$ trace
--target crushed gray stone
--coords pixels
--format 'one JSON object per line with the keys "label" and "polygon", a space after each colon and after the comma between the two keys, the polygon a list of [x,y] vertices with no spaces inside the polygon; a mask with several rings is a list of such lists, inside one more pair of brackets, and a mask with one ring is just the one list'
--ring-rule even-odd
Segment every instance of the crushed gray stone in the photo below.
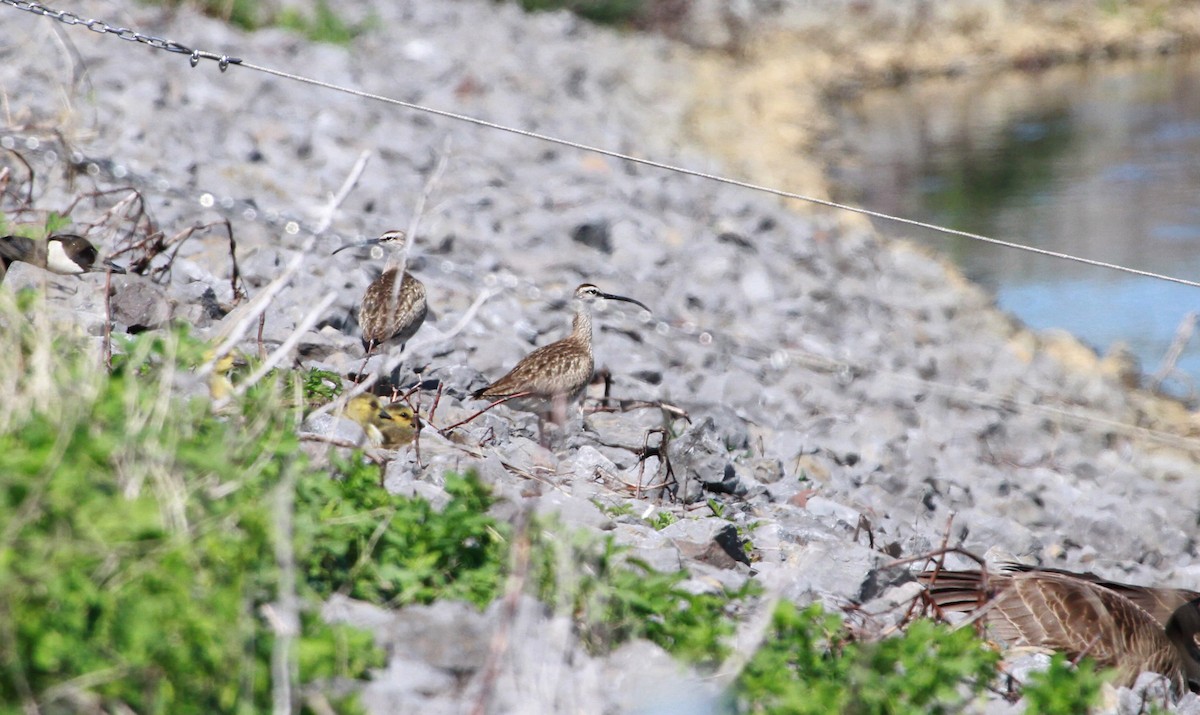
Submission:
{"label": "crushed gray stone", "polygon": [[[219,199],[252,200],[260,216],[277,211],[314,225],[364,150],[371,155],[362,176],[268,310],[263,341],[273,350],[327,291],[336,300],[293,356],[300,366],[356,373],[363,359],[354,312],[382,261],[333,249],[355,238],[410,225],[415,204],[440,160],[446,160],[420,221],[408,266],[428,285],[433,316],[405,349],[396,380],[431,386],[414,397],[425,416],[443,387],[420,448],[396,451],[383,474],[386,489],[439,500],[445,473],[476,470],[502,500],[496,515],[556,512],[566,527],[608,535],[657,570],[689,569],[695,588],[734,588],[752,578],[772,596],[838,609],[870,590],[864,585],[894,558],[867,544],[894,545],[902,558],[921,554],[942,543],[1143,582],[1198,588],[1195,458],[1181,450],[1113,430],[1111,423],[1141,424],[1137,403],[1115,378],[1067,369],[1042,353],[1030,359],[1012,342],[1013,324],[982,292],[948,279],[943,263],[822,214],[789,212],[767,197],[289,82],[233,66],[229,70],[65,27],[66,53],[46,19],[0,7],[9,43],[0,84],[15,124],[61,131],[75,149],[155,180],[140,187],[165,233],[229,217],[239,246],[239,266],[253,296],[301,250],[305,236],[222,207]],[[280,29],[247,34],[183,8],[171,13],[128,0],[84,0],[72,11],[331,82],[691,166],[721,168],[685,146],[689,64],[666,39],[611,32],[561,12],[524,15],[514,3],[375,1],[358,8],[376,21],[350,46],[314,45]],[[680,712],[714,712],[720,694],[650,644],[634,641],[603,657],[587,653],[565,619],[524,598],[511,624],[499,602],[483,613],[459,603],[418,606],[361,617],[392,656],[363,694],[370,712],[460,712],[479,695],[492,637],[501,623],[514,632],[492,694],[495,712],[649,712],[656,702],[688,703]],[[613,373],[612,403],[662,400],[686,412],[691,421],[653,409],[573,415],[544,448],[533,416],[499,405],[443,439],[433,433],[487,406],[468,394],[500,375],[533,347],[567,335],[569,291],[584,280],[651,305],[651,318],[617,305],[596,316],[595,363]],[[118,328],[161,325],[169,314],[209,337],[230,325],[219,313],[232,299],[227,237],[220,231],[191,236],[161,289],[136,276],[114,281]],[[0,290],[45,283],[53,309],[88,335],[103,334],[103,277],[66,279],[15,266]],[[306,423],[301,431],[361,445],[362,429],[331,416]],[[74,195],[51,170],[38,201],[63,207]],[[751,542],[746,563],[715,540],[740,526]],[[495,293],[460,332],[440,340],[484,289]],[[665,510],[681,520],[657,532],[646,520]],[[1199,699],[1188,695],[1175,708],[1200,713]],[[595,504],[633,509],[616,518]],[[987,712],[1013,710],[992,697]],[[306,440],[310,453],[335,448]]]}

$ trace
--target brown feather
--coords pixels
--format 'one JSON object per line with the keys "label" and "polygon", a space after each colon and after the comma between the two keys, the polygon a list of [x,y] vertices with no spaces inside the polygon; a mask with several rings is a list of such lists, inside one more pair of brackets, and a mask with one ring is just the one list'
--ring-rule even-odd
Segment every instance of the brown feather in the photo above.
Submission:
{"label": "brown feather", "polygon": [[550,399],[560,395],[572,400],[583,390],[591,379],[594,368],[594,360],[589,343],[576,339],[572,336],[536,349],[520,361],[504,376],[490,385],[477,391],[474,397],[496,399],[522,393],[531,393],[531,397]]}
{"label": "brown feather", "polygon": [[389,268],[368,286],[359,310],[359,320],[364,345],[368,350],[390,340],[395,340],[402,344],[408,341],[419,329],[425,320],[428,310],[425,287],[421,282],[409,273],[405,272],[397,294],[394,280],[399,272],[397,268]]}
{"label": "brown feather", "polygon": [[1073,572],[1047,567],[1036,567],[1023,564],[1009,563],[1003,566],[1004,570],[1014,572],[1060,573],[1079,579],[1084,579],[1121,594],[1148,612],[1156,621],[1164,626],[1173,613],[1181,606],[1190,601],[1200,597],[1200,592],[1185,589],[1171,588],[1158,588],[1139,586],[1106,580],[1090,572]]}
{"label": "brown feather", "polygon": [[570,335],[558,341],[538,348],[519,361],[505,376],[472,394],[474,398],[499,399],[519,395],[525,396],[505,403],[513,408],[542,413],[552,406],[558,412],[581,395],[592,378],[593,368],[591,305],[596,298],[603,298],[629,302],[647,308],[639,302],[629,298],[603,293],[593,285],[585,283],[577,287],[574,293],[576,307]]}
{"label": "brown feather", "polygon": [[[1165,675],[1180,689],[1190,682],[1200,682],[1200,652],[1196,649],[1195,637],[1200,631],[1200,600],[1194,592],[1181,589],[1155,589],[1108,581],[1096,576],[1013,564],[1005,574],[976,571],[928,571],[917,574],[932,601],[945,611],[974,612],[980,608],[993,635],[1011,644],[1043,647],[1062,652],[1074,658],[1087,655],[1103,666],[1117,669],[1119,684],[1130,685],[1141,672],[1149,670]],[[1162,618],[1165,608],[1174,603],[1176,607]]]}

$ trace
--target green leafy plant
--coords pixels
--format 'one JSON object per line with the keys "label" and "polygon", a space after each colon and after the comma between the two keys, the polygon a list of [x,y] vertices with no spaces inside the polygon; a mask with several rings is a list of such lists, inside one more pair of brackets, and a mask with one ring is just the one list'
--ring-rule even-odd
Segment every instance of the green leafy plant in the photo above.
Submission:
{"label": "green leafy plant", "polygon": [[777,607],[770,632],[737,681],[737,691],[743,713],[861,713],[865,714],[938,713],[959,711],[994,678],[999,657],[967,629],[956,630],[923,619],[912,623],[903,635],[871,643],[854,642],[838,617],[825,613],[818,604],[801,611],[786,601]]}
{"label": "green leafy plant", "polygon": [[706,503],[713,515],[719,518],[725,518],[725,505],[710,496],[706,501]]}
{"label": "green leafy plant", "polygon": [[312,368],[303,374],[303,391],[305,399],[311,402],[328,402],[337,397],[342,392],[340,376],[334,372],[316,368]]}
{"label": "green leafy plant", "polygon": [[679,518],[671,511],[657,511],[653,516],[650,521],[651,526],[657,530],[661,530],[677,522]]}
{"label": "green leafy plant", "polygon": [[364,28],[347,24],[334,12],[334,6],[324,0],[318,0],[311,17],[292,7],[277,9],[279,5],[258,0],[144,0],[149,3],[173,7],[189,5],[210,16],[218,18],[247,31],[253,31],[266,27],[277,26],[300,33],[311,41],[345,45],[363,32]]}
{"label": "green leafy plant", "polygon": [[1058,653],[1052,656],[1050,665],[1046,670],[1032,674],[1022,689],[1023,698],[1029,712],[1044,715],[1072,715],[1088,712],[1098,703],[1102,685],[1110,677],[1110,673],[1096,670],[1095,662],[1088,658],[1082,659],[1077,666],[1072,666],[1064,654]]}
{"label": "green leafy plant", "polygon": [[610,518],[619,518],[617,517],[632,515],[634,511],[633,505],[627,502],[615,504],[606,504],[602,501],[598,499],[591,499],[592,503],[603,513]]}
{"label": "green leafy plant", "polygon": [[72,222],[69,216],[65,216],[51,210],[47,215],[43,226],[28,223],[22,224],[10,224],[5,216],[0,216],[0,235],[15,235],[28,237],[37,240],[43,240],[48,236],[70,226]]}
{"label": "green leafy plant", "polygon": [[72,224],[71,220],[69,216],[65,216],[53,211],[47,215],[45,227],[47,235],[58,232]]}
{"label": "green leafy plant", "polygon": [[558,560],[544,540],[535,543],[535,551],[542,559],[537,567],[540,598],[548,603],[559,604],[573,614],[580,637],[592,651],[605,651],[632,638],[647,638],[686,661],[714,664],[727,654],[727,640],[734,632],[734,621],[729,609],[733,601],[757,595],[758,587],[752,582],[738,592],[695,594],[680,586],[689,575],[684,571],[665,573],[655,571],[642,561],[627,557],[610,537],[598,542],[586,535],[576,535],[572,546],[558,548]]}
{"label": "green leafy plant", "polygon": [[[51,325],[33,326],[41,307],[39,296],[25,296],[26,316],[1,305],[8,329],[0,338],[13,369],[3,376],[7,398],[0,410],[0,686],[0,703],[21,703],[27,712],[36,702],[42,712],[76,709],[147,713],[218,713],[263,711],[271,709],[272,657],[280,643],[260,610],[278,598],[277,530],[272,496],[285,482],[325,478],[305,466],[289,417],[276,396],[243,408],[255,419],[217,420],[202,400],[186,402],[170,397],[170,369],[180,356],[202,353],[203,346],[177,334],[145,335],[127,343],[111,377],[78,339],[56,336]],[[317,601],[305,597],[300,615],[302,627],[293,644],[299,683],[334,677],[360,678],[382,660],[367,634],[322,623],[311,610]]]}
{"label": "green leafy plant", "polygon": [[205,14],[225,21],[244,30],[255,30],[269,22],[269,10],[261,0],[145,0],[150,4],[163,5],[169,7],[180,7],[186,5],[197,8]]}
{"label": "green leafy plant", "polygon": [[619,25],[633,23],[643,10],[647,0],[518,0],[526,11],[539,11],[567,9],[584,18],[597,23]]}
{"label": "green leafy plant", "polygon": [[340,465],[341,480],[312,479],[297,485],[298,520],[296,525],[298,549],[306,554],[300,565],[312,588],[323,597],[336,591],[365,600],[393,605],[428,603],[438,599],[459,599],[484,607],[499,595],[506,558],[506,529],[486,513],[492,502],[488,489],[474,476],[447,476],[445,486],[451,501],[439,512],[424,499],[393,496],[379,486],[378,467],[356,458]]}
{"label": "green leafy plant", "polygon": [[361,31],[348,25],[337,15],[325,0],[318,0],[314,9],[314,15],[310,17],[304,15],[294,8],[285,8],[279,15],[277,21],[281,27],[295,31],[313,41],[335,44],[349,44]]}

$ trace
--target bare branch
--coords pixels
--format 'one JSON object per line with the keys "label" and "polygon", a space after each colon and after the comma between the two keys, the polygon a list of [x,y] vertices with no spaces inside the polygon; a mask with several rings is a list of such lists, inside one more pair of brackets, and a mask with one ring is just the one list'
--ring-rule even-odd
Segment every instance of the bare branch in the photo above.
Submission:
{"label": "bare branch", "polygon": [[357,184],[372,154],[370,150],[364,150],[360,154],[356,162],[337,193],[330,197],[330,201],[326,206],[321,217],[314,228],[314,232],[319,234],[325,232],[329,227],[338,209]]}
{"label": "bare branch", "polygon": [[267,307],[276,295],[281,291],[293,274],[297,271],[315,243],[315,237],[310,237],[284,268],[282,272],[257,295],[250,302],[238,307],[226,320],[232,319],[235,314],[241,311],[241,315],[217,336],[225,338],[215,350],[212,359],[199,367],[195,373],[201,378],[211,373],[217,361],[231,350],[244,337],[250,326]]}
{"label": "bare branch", "polygon": [[[273,369],[286,357],[309,329],[315,324],[322,314],[336,299],[336,293],[331,291],[324,296],[313,309],[308,312],[288,337],[267,359],[261,366],[245,380],[237,385],[234,394],[239,396],[260,380]],[[220,409],[223,401],[215,405],[214,409]]]}

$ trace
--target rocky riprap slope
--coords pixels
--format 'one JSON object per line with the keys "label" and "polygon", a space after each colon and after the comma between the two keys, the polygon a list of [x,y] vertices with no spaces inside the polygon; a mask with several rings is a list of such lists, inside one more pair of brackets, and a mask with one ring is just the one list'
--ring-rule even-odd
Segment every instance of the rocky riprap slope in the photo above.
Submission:
{"label": "rocky riprap slope", "polygon": [[[366,170],[267,311],[265,340],[276,346],[329,291],[335,302],[300,342],[299,364],[353,372],[362,360],[353,324],[353,308],[380,262],[332,250],[352,237],[409,225],[418,198],[441,161],[445,168],[430,189],[409,267],[427,283],[434,316],[410,346],[401,371],[444,386],[434,423],[444,427],[483,405],[465,398],[532,348],[566,334],[570,290],[585,280],[650,304],[652,319],[620,306],[600,314],[596,336],[597,365],[611,370],[615,397],[664,401],[687,411],[689,422],[649,409],[589,415],[543,449],[531,416],[498,408],[462,429],[460,442],[423,435],[421,461],[404,449],[387,465],[387,488],[437,497],[445,471],[476,468],[505,499],[503,509],[559,513],[567,525],[607,532],[659,569],[688,568],[698,590],[758,579],[773,596],[835,605],[876,596],[896,575],[875,571],[895,555],[910,556],[950,543],[1133,581],[1200,587],[1195,541],[1198,495],[1195,458],[1181,446],[1129,427],[1146,421],[1141,401],[1107,376],[1069,371],[1043,351],[1027,351],[1013,341],[1016,327],[933,257],[846,226],[835,216],[786,210],[770,197],[396,108],[234,67],[222,75],[211,61],[193,69],[180,57],[0,7],[7,38],[0,73],[10,137],[39,163],[38,203],[57,208],[83,189],[136,185],[167,234],[227,216],[232,220],[244,279],[252,295],[268,284],[298,252],[362,152],[371,152]],[[172,14],[131,2],[82,2],[74,11],[248,61],[499,122],[718,172],[719,164],[679,145],[687,105],[688,54],[659,38],[613,34],[560,13],[525,16],[512,5],[479,2],[374,2],[374,27],[348,47],[312,44],[282,30],[243,34],[185,11]],[[636,642],[601,660],[584,656],[563,619],[546,620],[527,602],[495,697],[523,711],[605,711],[656,696],[702,702],[714,688],[695,689],[658,648]],[[392,664],[367,689],[374,712],[455,712],[474,691],[496,616],[447,603],[389,613],[342,601],[329,607],[373,627],[394,648]],[[227,238],[210,231],[183,243],[165,289],[137,276],[115,277],[118,328],[160,325],[173,316],[214,334],[229,320],[212,307],[231,301]],[[86,286],[52,279],[54,300],[95,335],[101,319],[96,277]],[[69,188],[47,154],[53,129],[87,157],[110,160]],[[435,343],[485,288],[496,292],[460,334]],[[665,425],[674,432],[663,457],[637,458],[649,431]],[[750,565],[725,544],[730,526],[754,526]],[[639,516],[669,509],[681,520],[658,532]],[[671,494],[635,488],[663,481],[669,464],[676,481]],[[4,291],[41,278],[16,269]],[[277,213],[299,220],[302,230],[289,234]],[[633,512],[613,517],[597,505],[625,505]],[[709,497],[725,505],[720,519],[704,503]]]}

